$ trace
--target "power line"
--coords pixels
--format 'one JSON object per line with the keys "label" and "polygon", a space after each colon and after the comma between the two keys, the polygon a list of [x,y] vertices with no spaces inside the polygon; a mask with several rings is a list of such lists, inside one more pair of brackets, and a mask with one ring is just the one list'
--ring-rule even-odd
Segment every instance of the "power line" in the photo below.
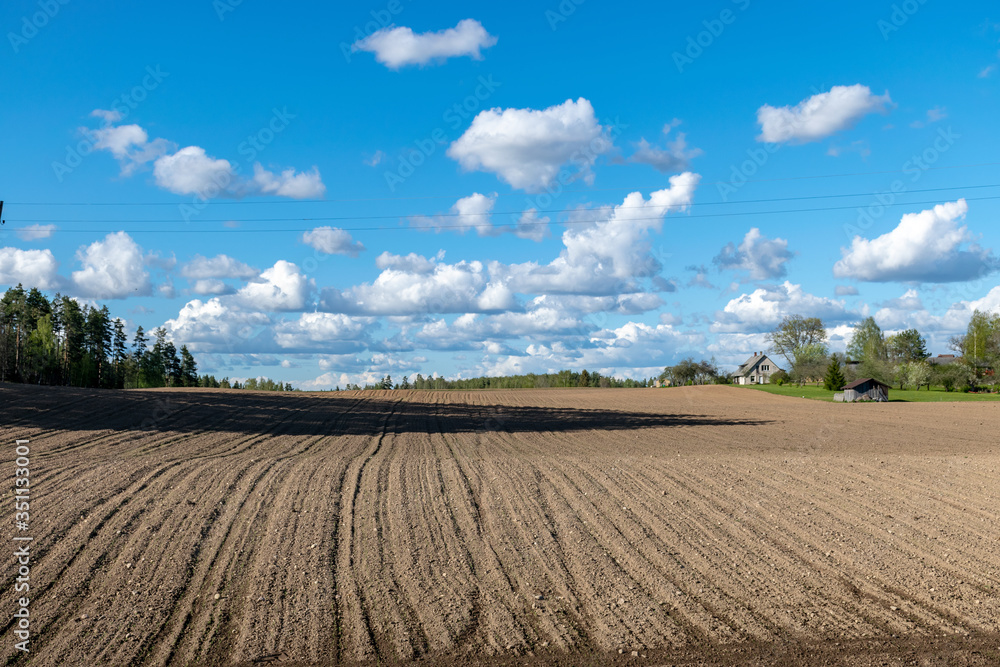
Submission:
{"label": "power line", "polygon": [[[223,201],[218,200],[199,202],[198,205],[279,205],[352,202],[395,201],[439,199],[453,199],[469,196],[465,193],[456,195],[435,195],[388,197],[317,199],[250,201],[243,200]],[[186,203],[182,201],[160,202],[11,202],[7,201],[7,205],[28,206],[170,206]],[[890,170],[786,177],[767,179],[746,179],[744,183],[765,183],[876,175],[895,174],[901,173],[900,169]],[[581,193],[648,190],[652,191],[664,188],[664,183],[653,185],[606,188],[562,189],[561,193]],[[936,171],[1000,165],[1000,161],[936,167],[921,168],[921,172],[928,171]],[[699,185],[733,185],[732,181],[703,181]],[[497,197],[522,196],[518,193],[503,193]]]}
{"label": "power line", "polygon": [[[313,231],[313,228],[245,229],[232,228],[207,230],[203,229],[188,229],[180,230],[174,228],[152,230],[148,229],[120,230],[76,229],[58,230],[62,233],[110,233],[124,231],[130,234],[151,233],[182,233],[186,234],[203,233],[280,233]],[[859,206],[849,206],[791,209],[772,211],[754,211],[714,213],[684,216],[682,220],[724,217],[737,217],[753,215],[773,215],[844,210],[857,210]],[[394,227],[384,226],[341,228],[349,232],[374,231],[399,231],[441,229],[473,229],[484,228],[501,229],[505,227],[488,224],[446,225]],[[580,224],[589,224],[607,222],[607,218],[587,220],[571,220],[559,222],[541,221],[528,223],[525,227]],[[885,208],[916,205],[937,204],[937,199],[932,201],[879,204]],[[662,219],[666,216],[631,217],[625,222],[656,220]],[[1000,195],[965,199],[968,201],[1000,200]],[[34,231],[27,228],[12,228],[12,231]],[[323,220],[323,218],[314,218],[313,220]],[[290,222],[299,221],[290,218]]]}
{"label": "power line", "polygon": [[[192,221],[202,223],[233,222],[294,222],[317,221],[368,220],[379,220],[405,218],[450,218],[480,216],[523,215],[523,209],[512,211],[491,211],[479,213],[459,213],[372,215],[330,216],[293,218],[284,217],[274,218],[256,218],[237,220],[230,218],[199,218]],[[798,201],[858,197],[875,197],[886,193],[874,192],[807,196],[734,201],[730,202],[710,202],[698,203],[697,207],[716,206],[730,206],[740,204],[772,203]],[[26,218],[18,221],[37,223],[104,223],[131,222],[128,220],[106,219],[92,219]],[[968,190],[1000,187],[1000,183],[979,185],[959,186],[905,191],[897,194],[912,194],[958,190]],[[535,213],[567,214],[577,212],[581,209],[563,209],[535,209]],[[648,208],[652,205],[647,203],[641,206],[612,206],[616,210],[631,210]],[[140,222],[158,223],[181,222],[178,218],[145,220]],[[902,202],[897,205],[916,205],[935,202]]]}

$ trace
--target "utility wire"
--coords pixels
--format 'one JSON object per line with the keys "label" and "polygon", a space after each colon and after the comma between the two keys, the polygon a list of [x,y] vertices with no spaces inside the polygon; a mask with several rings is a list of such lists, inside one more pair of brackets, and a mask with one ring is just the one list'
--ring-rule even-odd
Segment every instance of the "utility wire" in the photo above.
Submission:
{"label": "utility wire", "polygon": [[[59,229],[60,233],[110,233],[125,231],[130,234],[155,233],[191,234],[196,233],[278,233],[314,231],[310,228],[248,229],[233,228],[208,230],[204,229],[134,229],[127,230],[113,229],[109,230],[87,229]],[[678,220],[685,220],[724,217],[737,217],[753,215],[771,215],[846,210],[857,210],[859,206],[849,206],[791,209],[771,211],[726,212],[684,216]],[[501,230],[506,226],[487,224],[455,225],[397,226],[349,227],[342,230],[350,232],[373,231],[394,231],[444,229],[468,229],[489,228]],[[590,224],[608,222],[607,218],[587,220],[569,220],[560,222],[542,221],[527,223],[525,227],[582,224]],[[920,202],[908,202],[877,204],[886,208],[941,203],[935,200]],[[632,217],[623,222],[659,220],[666,216]],[[975,198],[966,198],[967,201],[1000,200],[1000,195]],[[14,227],[12,231],[24,230],[31,232],[29,228]],[[326,220],[323,218],[302,219],[303,220]],[[290,223],[298,220],[290,218]],[[281,221],[277,219],[264,221]]]}
{"label": "utility wire", "polygon": [[[197,205],[274,205],[351,202],[396,201],[435,199],[453,199],[469,196],[465,193],[457,195],[436,195],[414,196],[358,198],[249,201],[244,200],[224,201],[220,200],[201,202]],[[170,206],[185,203],[176,201],[166,202],[13,202],[7,201],[7,205],[28,206]],[[765,179],[746,179],[744,183],[759,183],[822,179],[874,175],[897,174],[901,173],[900,169],[893,170],[800,176]],[[561,193],[584,193],[618,191],[658,190],[663,189],[664,183],[650,186],[637,186],[606,188],[564,189]],[[936,171],[1000,165],[1000,162],[981,163],[921,168],[920,171]],[[730,181],[702,181],[699,185],[735,185]],[[513,196],[520,193],[505,193],[497,196]]]}
{"label": "utility wire", "polygon": [[[232,218],[197,218],[191,221],[202,223],[233,222],[285,222],[314,221],[372,220],[407,218],[450,218],[480,216],[523,215],[523,209],[513,211],[491,211],[479,213],[458,213],[374,215],[330,216],[294,218],[283,217],[275,218],[255,218],[236,220]],[[699,208],[709,206],[728,206],[740,204],[772,203],[854,197],[875,197],[886,193],[857,193],[778,198],[724,202],[712,202],[696,203]],[[102,219],[21,218],[18,222],[47,223],[103,223],[132,222],[134,220]],[[968,190],[1000,187],[1000,183],[980,185],[960,186],[905,191],[897,194],[912,194],[958,190]],[[535,209],[535,213],[568,214],[590,209],[564,209]],[[632,210],[656,207],[648,203],[641,206],[628,206],[608,205],[616,210]],[[137,222],[163,223],[172,222],[187,222],[175,218],[142,220]],[[922,204],[928,202],[902,202],[901,205],[912,204]]]}

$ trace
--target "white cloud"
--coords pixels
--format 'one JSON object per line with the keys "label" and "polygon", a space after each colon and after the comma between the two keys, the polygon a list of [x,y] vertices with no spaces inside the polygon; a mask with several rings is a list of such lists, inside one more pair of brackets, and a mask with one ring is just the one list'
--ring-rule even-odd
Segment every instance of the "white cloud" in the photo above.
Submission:
{"label": "white cloud", "polygon": [[485,195],[477,193],[460,199],[452,206],[450,213],[446,215],[424,216],[416,216],[408,218],[411,226],[419,228],[434,229],[439,232],[446,228],[463,234],[474,227],[480,236],[488,236],[494,231],[490,219],[490,215],[495,203],[497,194]]}
{"label": "white cloud", "polygon": [[723,310],[715,312],[715,321],[709,329],[714,332],[723,333],[733,332],[756,333],[772,330],[787,315],[798,314],[808,317],[818,317],[828,324],[856,320],[857,314],[847,310],[842,301],[816,296],[804,291],[800,285],[786,281],[782,284],[770,287],[761,287],[750,293],[745,293],[729,301]]}
{"label": "white cloud", "polygon": [[[696,148],[688,149],[685,133],[678,133],[676,139],[668,141],[665,148],[660,148],[651,144],[643,138],[636,145],[636,151],[628,158],[628,162],[646,164],[663,173],[681,171],[687,169],[691,160],[703,154],[703,150]],[[676,119],[663,127],[663,134],[668,136],[670,131],[681,122]]]}
{"label": "white cloud", "polygon": [[255,163],[253,183],[259,193],[276,195],[296,199],[321,198],[325,194],[326,188],[321,179],[318,168],[314,167],[308,172],[297,172],[291,168],[283,170],[280,175],[276,175],[264,168],[260,163]]}
{"label": "white cloud", "polygon": [[280,322],[275,328],[275,340],[278,346],[284,350],[307,351],[321,350],[328,353],[337,354],[359,351],[365,348],[367,337],[366,333],[370,321],[355,319],[342,314],[318,313],[302,313],[297,320]]}
{"label": "white cloud", "polygon": [[266,169],[259,163],[253,163],[253,178],[240,177],[238,167],[227,160],[210,156],[203,147],[188,146],[171,153],[173,145],[164,139],[149,140],[148,132],[138,125],[112,125],[120,119],[119,113],[96,109],[92,115],[106,119],[109,125],[90,132],[97,150],[106,150],[120,161],[122,175],[128,176],[147,163],[152,162],[154,179],[157,185],[175,194],[192,195],[204,199],[219,197],[241,197],[255,195],[273,195],[298,199],[323,197],[326,188],[316,167],[306,172],[297,172],[293,169],[285,169],[276,174]]}
{"label": "white cloud", "polygon": [[758,141],[773,143],[806,143],[819,140],[850,127],[863,116],[873,112],[884,112],[892,102],[887,91],[883,96],[873,95],[867,86],[857,84],[850,86],[834,86],[830,91],[814,95],[793,107],[787,106],[778,108],[765,104],[758,109],[757,116],[761,129]]}
{"label": "white cloud", "polygon": [[539,217],[536,209],[532,208],[523,211],[514,228],[513,233],[520,238],[528,239],[539,242],[545,239],[549,234],[549,228],[550,218],[546,216]]}
{"label": "white cloud", "polygon": [[893,330],[901,330],[909,327],[914,318],[921,318],[928,313],[916,289],[909,289],[900,297],[888,300],[879,304],[879,310],[873,315],[882,328]]}
{"label": "white cloud", "polygon": [[661,229],[664,217],[670,212],[683,211],[691,205],[700,176],[689,172],[670,177],[670,187],[652,193],[647,201],[639,192],[629,194],[619,207],[589,214],[605,218],[589,226],[579,226],[565,231],[562,237],[565,248],[556,259],[544,266],[533,262],[510,265],[490,263],[491,275],[510,285],[515,292],[536,294],[553,293],[607,295],[635,292],[639,281],[650,278],[662,290],[675,289],[658,276],[663,264],[653,255],[648,233]]}
{"label": "white cloud", "polygon": [[990,77],[997,67],[994,63],[985,67],[978,73],[977,77],[984,79]]}
{"label": "white cloud", "polygon": [[786,262],[795,255],[788,250],[788,241],[780,238],[770,239],[763,235],[758,228],[751,228],[738,246],[732,243],[727,244],[713,261],[719,268],[745,272],[749,279],[755,281],[778,279],[787,276]]}
{"label": "white cloud", "polygon": [[204,198],[210,198],[225,193],[234,193],[233,189],[239,181],[232,165],[228,160],[209,157],[203,148],[196,146],[188,146],[172,154],[165,155],[155,160],[153,173],[157,185],[175,194],[194,195]]}
{"label": "white cloud", "polygon": [[223,295],[231,294],[236,292],[235,288],[218,279],[198,279],[192,284],[191,291],[194,293],[202,296]]}
{"label": "white cloud", "polygon": [[544,343],[530,343],[521,354],[491,355],[488,350],[479,367],[479,372],[490,375],[556,372],[566,368],[585,368],[608,376],[641,378],[659,374],[678,352],[700,340],[679,332],[666,323],[654,326],[630,321],[617,328],[593,331],[585,340],[568,345],[560,340]]}
{"label": "white cloud", "polygon": [[296,264],[280,259],[273,267],[262,272],[258,280],[252,281],[239,290],[236,296],[237,302],[246,308],[264,311],[300,311],[307,307],[315,286],[315,282],[303,275]]}
{"label": "white cloud", "polygon": [[18,229],[15,232],[20,239],[26,241],[33,241],[46,239],[51,237],[56,228],[55,224],[48,224],[44,225],[36,224],[31,225]]}
{"label": "white cloud", "polygon": [[859,291],[857,287],[853,286],[837,285],[835,288],[835,296],[855,296],[859,295]]}
{"label": "white cloud", "polygon": [[443,259],[443,251],[439,253],[436,258],[426,258],[417,254],[412,252],[405,256],[396,255],[385,251],[376,258],[376,265],[380,270],[391,269],[398,271],[419,274],[425,274],[433,272],[437,260]]}
{"label": "white cloud", "polygon": [[58,264],[53,254],[49,249],[37,250],[23,250],[11,247],[0,248],[0,284],[11,285],[23,284],[26,288],[51,289],[57,287],[60,282],[57,274]]}
{"label": "white cloud", "polygon": [[480,112],[463,135],[448,147],[447,154],[468,171],[477,170],[493,173],[516,188],[537,192],[552,184],[563,165],[572,162],[577,172],[590,182],[593,176],[590,168],[598,156],[613,148],[604,127],[597,122],[591,102],[581,97],[576,101],[568,100],[562,104],[542,110],[509,108],[503,110],[496,108]]}
{"label": "white cloud", "polygon": [[330,312],[382,315],[412,315],[417,314],[483,312],[515,308],[516,304],[513,294],[505,285],[490,283],[482,264],[478,261],[449,264],[434,263],[432,270],[421,262],[419,256],[404,258],[384,254],[380,259],[385,267],[373,283],[366,283],[341,291],[334,288],[324,288],[321,299],[321,309]]}
{"label": "white cloud", "polygon": [[477,60],[482,60],[481,50],[493,46],[497,41],[496,37],[489,34],[479,22],[473,19],[466,19],[459,22],[456,27],[436,32],[415,33],[408,27],[391,27],[384,28],[352,44],[352,51],[373,52],[377,61],[394,70],[409,65],[425,65],[432,61],[442,61],[451,57],[467,56]]}
{"label": "white cloud", "polygon": [[961,200],[938,205],[931,209],[903,215],[899,224],[893,231],[871,240],[856,236],[849,249],[842,249],[843,258],[834,265],[834,275],[839,278],[851,278],[872,282],[929,282],[936,283],[965,281],[990,273],[997,267],[997,260],[989,251],[976,245],[966,226],[960,226],[959,221],[964,219],[968,209],[966,200]]}
{"label": "white cloud", "polygon": [[152,289],[142,250],[126,232],[116,232],[106,236],[103,241],[96,241],[88,246],[77,251],[76,255],[83,268],[72,273],[72,281],[81,296],[97,299],[119,299],[131,296],[145,296],[151,294]]}
{"label": "white cloud", "polygon": [[270,329],[271,319],[266,314],[258,312],[245,312],[231,308],[220,298],[213,298],[204,302],[197,299],[190,301],[179,311],[178,316],[165,322],[164,326],[175,340],[185,341],[193,351],[228,353],[257,353],[275,350]]}
{"label": "white cloud", "polygon": [[209,258],[197,254],[181,268],[180,272],[183,277],[190,279],[204,279],[215,278],[238,279],[244,280],[254,278],[260,274],[259,270],[224,254]]}
{"label": "white cloud", "polygon": [[[108,150],[120,163],[122,175],[127,176],[143,165],[155,160],[170,150],[169,142],[163,139],[157,139],[150,142],[146,131],[137,124],[117,126],[111,125],[92,131],[95,149]],[[120,113],[96,110],[91,114],[102,117],[110,123],[120,120]]]}
{"label": "white cloud", "polygon": [[354,242],[350,233],[341,229],[327,226],[323,226],[303,233],[300,241],[309,245],[318,251],[327,254],[336,254],[357,257],[359,253],[365,250],[364,245],[359,242]]}

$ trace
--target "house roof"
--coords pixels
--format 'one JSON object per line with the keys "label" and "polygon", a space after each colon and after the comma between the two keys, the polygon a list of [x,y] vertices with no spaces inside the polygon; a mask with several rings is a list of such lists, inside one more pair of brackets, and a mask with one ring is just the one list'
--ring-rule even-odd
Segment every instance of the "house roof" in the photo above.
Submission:
{"label": "house roof", "polygon": [[938,355],[935,357],[928,358],[927,361],[932,364],[949,364],[959,360],[959,358],[951,354],[945,355]]}
{"label": "house roof", "polygon": [[854,389],[859,386],[869,383],[873,383],[890,390],[890,386],[872,378],[861,378],[843,387],[844,390]]}
{"label": "house roof", "polygon": [[[742,364],[739,367],[736,372],[733,373],[734,376],[739,375],[744,375],[752,369],[757,364],[763,360],[768,358],[766,354],[763,353],[759,354],[755,354]],[[775,364],[775,370],[779,369]]]}

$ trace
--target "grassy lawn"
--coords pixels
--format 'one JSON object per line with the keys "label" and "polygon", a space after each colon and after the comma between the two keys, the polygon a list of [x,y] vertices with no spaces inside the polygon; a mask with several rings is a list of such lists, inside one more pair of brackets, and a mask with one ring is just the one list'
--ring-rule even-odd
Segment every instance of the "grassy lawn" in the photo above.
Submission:
{"label": "grassy lawn", "polygon": [[[944,391],[943,387],[933,387],[929,392],[927,389],[915,390],[910,389],[906,390],[890,389],[889,394],[890,402],[945,402],[968,401],[1000,401],[1000,394],[971,394],[954,391],[950,392]],[[799,387],[793,384],[788,384],[781,386],[770,384],[766,385],[740,385],[735,388],[756,390],[784,396],[801,397],[819,400],[832,401],[834,392],[826,390],[820,385],[806,385]]]}

